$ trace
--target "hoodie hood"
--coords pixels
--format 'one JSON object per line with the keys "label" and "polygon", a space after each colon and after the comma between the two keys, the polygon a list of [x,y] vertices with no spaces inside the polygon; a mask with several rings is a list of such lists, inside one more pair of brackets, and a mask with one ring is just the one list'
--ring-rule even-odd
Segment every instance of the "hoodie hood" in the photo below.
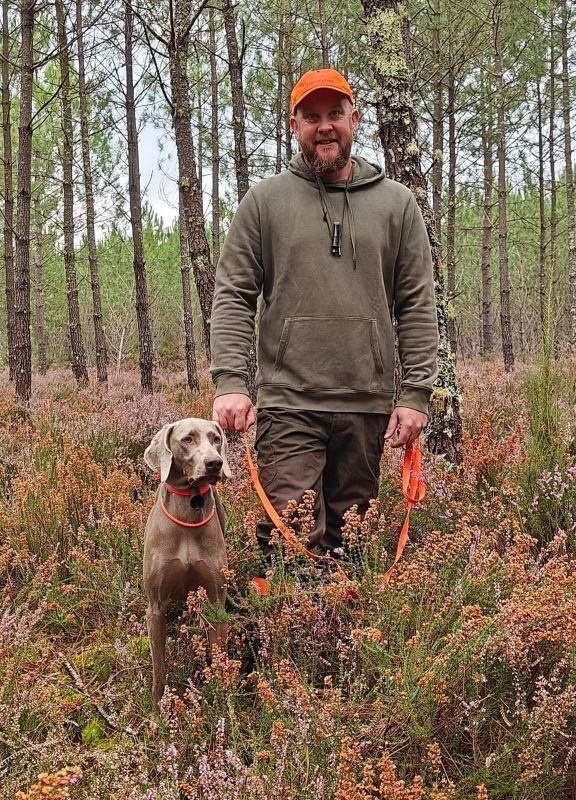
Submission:
{"label": "hoodie hood", "polygon": [[[383,168],[370,162],[359,156],[353,155],[352,158],[353,169],[350,177],[347,181],[325,182],[326,189],[351,189],[371,183],[377,182],[385,178],[385,176]],[[313,183],[321,179],[311,171],[304,160],[302,153],[298,152],[290,161],[288,168],[292,173],[300,177]]]}
{"label": "hoodie hood", "polygon": [[332,253],[340,256],[341,240],[342,217],[335,214],[328,193],[340,190],[345,192],[344,206],[348,221],[348,227],[353,257],[353,268],[357,268],[357,256],[356,227],[352,205],[350,201],[349,192],[357,188],[381,181],[385,176],[382,168],[358,156],[352,156],[352,172],[347,180],[332,182],[324,182],[321,177],[312,172],[307,165],[300,151],[290,160],[289,169],[293,174],[317,185],[319,198],[323,211],[323,218],[327,225],[329,234],[332,239]]}

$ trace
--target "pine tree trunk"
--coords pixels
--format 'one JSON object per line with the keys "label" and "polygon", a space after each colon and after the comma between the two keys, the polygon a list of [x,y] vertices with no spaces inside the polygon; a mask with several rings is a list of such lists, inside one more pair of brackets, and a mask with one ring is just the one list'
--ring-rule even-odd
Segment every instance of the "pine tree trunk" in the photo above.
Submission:
{"label": "pine tree trunk", "polygon": [[276,156],[275,165],[275,173],[279,174],[282,170],[283,161],[282,156],[283,143],[284,97],[283,53],[284,47],[284,15],[282,10],[279,15],[278,32],[278,42],[276,54],[276,95],[275,114],[276,118],[275,131]]}
{"label": "pine tree trunk", "polygon": [[[555,20],[555,6],[553,1],[550,6],[550,63],[549,86],[549,134],[548,138],[549,156],[550,192],[550,223],[549,268],[550,282],[549,293],[555,292],[557,275],[557,231],[558,217],[557,204],[556,155],[555,151],[556,141],[555,133],[556,129],[556,75]],[[549,297],[548,303],[553,297]]]}
{"label": "pine tree trunk", "polygon": [[434,75],[433,80],[433,140],[432,145],[433,149],[432,176],[432,206],[436,236],[440,245],[442,240],[441,235],[443,164],[443,140],[444,136],[443,103],[444,88],[443,83],[443,78],[440,61],[441,54],[440,45],[440,0],[434,0],[434,19],[432,33],[432,51]]}
{"label": "pine tree trunk", "polygon": [[34,199],[34,224],[35,230],[34,241],[35,287],[36,330],[38,353],[38,367],[40,374],[45,374],[47,370],[47,335],[45,322],[44,301],[44,276],[43,253],[43,219],[39,192]]}
{"label": "pine tree trunk", "polygon": [[15,367],[14,362],[14,217],[13,166],[11,132],[10,63],[10,46],[8,0],[3,0],[2,7],[3,24],[2,37],[2,106],[3,128],[3,156],[2,160],[4,179],[4,226],[3,233],[6,307],[8,363],[10,380],[14,380]]}
{"label": "pine tree trunk", "polygon": [[494,350],[493,320],[492,305],[492,272],[491,268],[493,223],[492,219],[493,201],[493,162],[492,119],[489,114],[487,125],[483,120],[481,130],[483,157],[483,225],[482,255],[481,264],[482,302],[482,342],[481,353],[485,356]]}
{"label": "pine tree trunk", "polygon": [[505,370],[510,372],[514,367],[514,353],[512,335],[510,304],[510,293],[507,242],[506,169],[505,110],[505,103],[503,83],[503,74],[500,38],[501,11],[500,0],[496,0],[493,4],[492,30],[495,85],[497,113],[497,147],[498,171],[499,247],[500,297],[500,314],[502,347]]}
{"label": "pine tree trunk", "polygon": [[455,106],[455,83],[453,66],[451,62],[448,73],[448,133],[449,155],[448,184],[448,198],[446,244],[447,288],[449,306],[448,333],[451,349],[455,359],[457,352],[456,322],[453,311],[453,305],[456,294],[456,251],[455,247],[456,233],[456,129]]}
{"label": "pine tree trunk", "polygon": [[[201,189],[198,179],[191,125],[191,113],[189,81],[187,71],[189,38],[188,7],[184,0],[177,0],[174,5],[174,30],[170,38],[169,57],[169,64],[172,98],[172,120],[174,128],[179,170],[179,194],[185,226],[185,238],[188,249],[187,255],[188,265],[193,268],[203,321],[204,345],[207,353],[210,354],[210,319],[214,288],[214,270],[205,233]],[[182,260],[182,269],[186,268]]]}
{"label": "pine tree trunk", "polygon": [[60,95],[62,111],[62,123],[63,139],[61,152],[63,181],[63,213],[64,259],[67,293],[70,357],[73,374],[78,384],[82,385],[88,383],[88,374],[82,337],[75,262],[74,229],[73,166],[73,131],[72,110],[70,96],[69,50],[65,26],[64,8],[61,0],[55,0],[58,33],[60,76]]}
{"label": "pine tree trunk", "polygon": [[238,47],[234,9],[231,0],[224,0],[223,7],[223,13],[225,28],[232,101],[235,165],[238,198],[240,201],[249,189],[249,173],[245,134],[245,108],[243,87],[242,68]]}
{"label": "pine tree trunk", "polygon": [[290,125],[290,91],[295,82],[295,73],[293,40],[294,22],[291,9],[290,2],[285,0],[281,0],[281,4],[282,14],[281,19],[284,30],[283,45],[283,69],[286,85],[288,89],[285,94],[284,129],[285,153],[286,162],[289,163],[293,156],[292,139],[292,135]]}
{"label": "pine tree trunk", "polygon": [[539,193],[539,311],[542,338],[546,338],[546,288],[547,284],[546,277],[547,251],[546,236],[547,231],[545,201],[545,180],[543,114],[543,104],[540,80],[536,81],[537,105],[538,133],[538,171]]}
{"label": "pine tree trunk", "polygon": [[322,60],[322,67],[327,68],[330,66],[329,59],[328,34],[327,32],[326,15],[325,0],[318,0],[319,19],[320,31],[320,41]]}
{"label": "pine tree trunk", "polygon": [[422,211],[432,248],[439,330],[439,375],[431,402],[431,415],[428,428],[427,445],[432,452],[444,454],[449,460],[457,463],[460,459],[458,448],[462,438],[462,424],[460,412],[460,397],[455,374],[454,362],[447,333],[447,306],[441,264],[440,249],[420,162],[410,63],[409,18],[404,4],[395,0],[363,0],[368,36],[368,52],[377,86],[376,109],[380,138],[384,151],[388,176],[410,187]]}
{"label": "pine tree trunk", "polygon": [[142,225],[142,211],[140,181],[138,141],[134,92],[132,44],[133,36],[133,15],[129,2],[125,7],[125,55],[126,77],[126,105],[130,214],[134,254],[133,262],[135,278],[136,308],[139,344],[139,359],[141,386],[144,392],[151,393],[153,389],[153,342],[149,306],[149,302],[143,246]]}
{"label": "pine tree trunk", "polygon": [[212,166],[212,263],[215,270],[220,254],[220,148],[219,123],[219,103],[218,76],[216,60],[216,32],[213,7],[209,11],[211,95],[211,144]]}
{"label": "pine tree trunk", "polygon": [[180,192],[179,201],[179,228],[181,263],[181,273],[183,304],[183,313],[185,337],[185,349],[188,386],[192,392],[199,389],[194,332],[194,324],[190,280],[190,270],[189,251],[187,239],[187,229],[184,209],[182,201],[182,196]]}
{"label": "pine tree trunk", "polygon": [[572,350],[576,350],[576,216],[571,131],[571,90],[570,83],[569,60],[568,23],[568,5],[567,0],[562,0],[561,8],[562,40],[562,106],[564,129],[564,143],[567,213],[568,255],[568,268],[569,292],[568,303],[569,325],[569,344]]}
{"label": "pine tree trunk", "polygon": [[[225,0],[223,7],[223,12],[226,36],[231,87],[235,149],[235,167],[237,183],[238,201],[240,202],[249,188],[249,173],[245,134],[245,121],[246,115],[244,97],[242,71],[242,63],[239,55],[236,31],[234,10],[230,0]],[[255,383],[257,368],[257,333],[255,329],[248,364],[247,386],[251,398],[254,402],[256,398],[256,388]]]}
{"label": "pine tree trunk", "polygon": [[98,271],[98,261],[95,230],[95,214],[93,184],[90,153],[88,117],[88,96],[86,84],[83,33],[82,0],[76,0],[76,30],[78,54],[78,81],[81,140],[85,195],[88,256],[93,308],[93,322],[94,326],[97,376],[99,382],[106,383],[108,379],[107,372],[107,365],[108,359],[106,338],[104,332],[100,285]]}
{"label": "pine tree trunk", "polygon": [[17,192],[18,201],[16,213],[14,279],[14,362],[16,395],[20,402],[28,405],[31,395],[31,350],[30,327],[30,234],[31,190],[32,128],[33,62],[33,36],[36,0],[21,0],[21,68]]}

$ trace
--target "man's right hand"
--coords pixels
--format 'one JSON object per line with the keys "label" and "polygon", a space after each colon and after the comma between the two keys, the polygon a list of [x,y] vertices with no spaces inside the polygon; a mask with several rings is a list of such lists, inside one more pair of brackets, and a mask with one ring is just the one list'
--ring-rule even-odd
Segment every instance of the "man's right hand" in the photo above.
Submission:
{"label": "man's right hand", "polygon": [[254,407],[249,396],[244,394],[236,393],[228,393],[216,397],[213,404],[212,419],[217,422],[224,430],[245,432],[255,421],[255,412]]}

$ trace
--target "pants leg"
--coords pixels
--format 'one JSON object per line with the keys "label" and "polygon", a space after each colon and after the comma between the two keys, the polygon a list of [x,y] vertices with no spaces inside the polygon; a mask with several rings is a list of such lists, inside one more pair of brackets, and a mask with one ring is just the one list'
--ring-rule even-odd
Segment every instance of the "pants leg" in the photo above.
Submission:
{"label": "pants leg", "polygon": [[[325,513],[323,497],[323,473],[326,462],[326,452],[331,424],[332,413],[267,408],[258,410],[256,436],[257,461],[261,483],[275,509],[281,513],[291,500],[301,501],[304,491],[311,489],[316,493],[314,513],[315,523],[310,535],[309,545],[313,546],[319,542],[325,528]],[[260,521],[257,526],[257,539],[264,555],[268,557],[273,550],[269,543],[273,523],[267,518]]]}
{"label": "pants leg", "polygon": [[377,497],[380,472],[380,464],[384,443],[384,436],[390,415],[373,413],[334,413],[332,428],[326,452],[326,465],[324,471],[323,489],[326,518],[326,526],[320,542],[322,548],[331,549],[342,547],[341,529],[343,522],[343,515],[352,505],[357,504],[359,514],[363,515],[367,510],[370,499]]}

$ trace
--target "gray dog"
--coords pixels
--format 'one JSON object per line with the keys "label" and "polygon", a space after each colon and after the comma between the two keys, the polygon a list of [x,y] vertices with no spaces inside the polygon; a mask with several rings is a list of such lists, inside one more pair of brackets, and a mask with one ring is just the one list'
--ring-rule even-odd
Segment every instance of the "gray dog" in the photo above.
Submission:
{"label": "gray dog", "polygon": [[[226,455],[226,441],[223,431],[217,423],[195,418],[187,418],[164,426],[154,437],[144,454],[145,463],[160,475],[161,482],[156,493],[156,501],[146,524],[144,550],[144,585],[148,600],[146,615],[153,667],[153,697],[157,704],[163,696],[166,680],[165,653],[166,627],[166,611],[170,600],[183,602],[191,591],[203,586],[211,602],[224,606],[225,588],[222,570],[227,564],[224,536],[225,519],[223,509],[214,485],[220,479],[231,475]],[[226,637],[226,623],[220,623],[209,630],[209,643],[224,644]]]}

